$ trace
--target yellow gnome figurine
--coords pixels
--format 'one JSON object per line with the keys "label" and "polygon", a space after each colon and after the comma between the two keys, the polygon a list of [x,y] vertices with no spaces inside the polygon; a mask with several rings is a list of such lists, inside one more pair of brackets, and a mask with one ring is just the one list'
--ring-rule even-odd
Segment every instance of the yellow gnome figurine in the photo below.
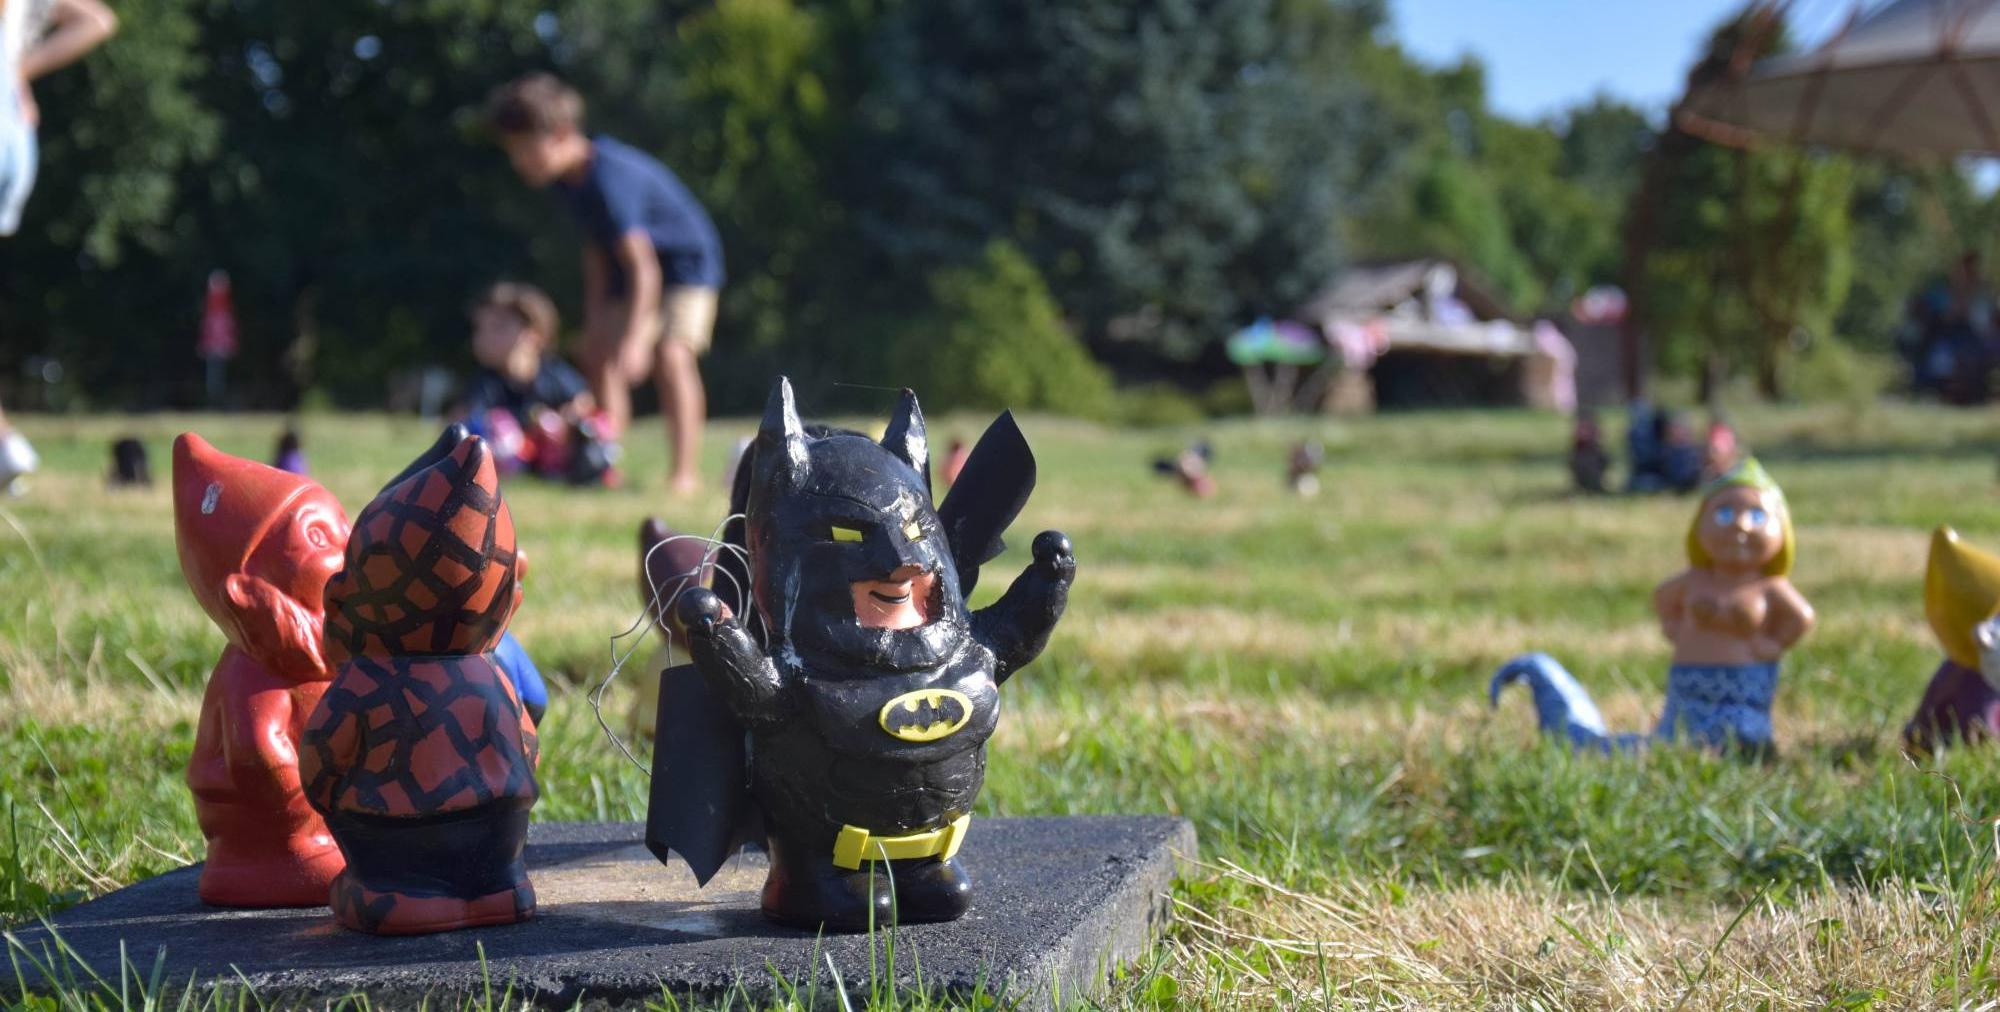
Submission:
{"label": "yellow gnome figurine", "polygon": [[1905,745],[1920,753],[1959,740],[1974,742],[2000,735],[2000,693],[1993,687],[2000,676],[2000,557],[1969,545],[1949,526],[1940,526],[1933,535],[1924,586],[1926,616],[1946,655],[1930,682],[1916,712],[1904,730]]}

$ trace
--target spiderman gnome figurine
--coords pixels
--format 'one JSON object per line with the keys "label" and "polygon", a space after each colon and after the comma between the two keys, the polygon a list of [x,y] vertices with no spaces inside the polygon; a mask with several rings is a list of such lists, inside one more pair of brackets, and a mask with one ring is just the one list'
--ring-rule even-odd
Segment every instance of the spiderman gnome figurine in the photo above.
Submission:
{"label": "spiderman gnome figurine", "polygon": [[923,420],[915,396],[905,390],[882,440],[800,421],[789,384],[780,378],[734,490],[726,541],[743,552],[724,552],[715,591],[696,587],[681,592],[675,606],[694,662],[663,673],[647,842],[661,860],[678,852],[704,884],[742,843],[761,838],[771,857],[761,905],[768,919],[807,930],[864,931],[875,925],[956,920],[971,904],[971,881],[958,856],[983,779],[986,743],[1000,716],[999,686],[1040,654],[1065,607],[1076,566],[1068,538],[1053,530],[1035,537],[1031,562],[999,601],[975,613],[965,607],[980,565],[1001,553],[1000,535],[1024,505],[1034,481],[1034,459],[1012,418],[1004,414],[981,439],[943,505],[933,509]]}
{"label": "spiderman gnome figurine", "polygon": [[338,671],[306,730],[300,757],[307,799],[322,813],[348,864],[331,889],[331,906],[340,925],[365,933],[403,935],[522,921],[533,915],[534,895],[522,858],[530,809],[537,799],[535,726],[493,653],[520,600],[515,532],[489,449],[482,439],[467,436],[448,448],[441,445],[358,514],[342,569],[326,586],[326,645]]}

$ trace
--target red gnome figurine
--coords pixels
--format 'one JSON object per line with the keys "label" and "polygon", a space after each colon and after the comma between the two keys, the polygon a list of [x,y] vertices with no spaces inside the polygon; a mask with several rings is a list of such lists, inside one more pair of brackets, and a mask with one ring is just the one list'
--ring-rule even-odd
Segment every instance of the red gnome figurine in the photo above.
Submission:
{"label": "red gnome figurine", "polygon": [[303,727],[327,686],[329,675],[322,649],[322,588],[340,563],[350,527],[334,496],[311,480],[220,452],[190,432],[175,442],[173,471],[176,537],[183,574],[201,606],[229,640],[208,682],[187,777],[208,851],[198,890],[204,903],[236,907],[318,906],[326,902],[330,885],[344,861],[324,823],[302,796],[297,746]]}
{"label": "red gnome figurine", "polygon": [[534,894],[522,860],[530,809],[538,797],[534,724],[492,654],[520,600],[515,532],[488,445],[468,436],[440,458],[386,489],[358,515],[343,569],[327,585],[327,647],[339,669],[306,730],[300,760],[308,801],[324,815],[348,863],[331,890],[331,907],[343,927],[374,934],[415,934],[521,921],[533,914]]}

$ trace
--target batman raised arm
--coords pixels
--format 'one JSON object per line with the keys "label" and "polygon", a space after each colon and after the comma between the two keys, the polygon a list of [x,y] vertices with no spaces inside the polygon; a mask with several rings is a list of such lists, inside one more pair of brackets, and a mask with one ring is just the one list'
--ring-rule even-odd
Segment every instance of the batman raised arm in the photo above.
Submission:
{"label": "batman raised arm", "polygon": [[705,588],[692,588],[683,592],[676,603],[677,618],[687,633],[689,654],[695,666],[709,678],[734,717],[746,726],[764,725],[782,718],[785,677],[741,623],[733,620],[717,595]]}
{"label": "batman raised arm", "polygon": [[1016,671],[1030,664],[1044,649],[1066,607],[1068,590],[1074,578],[1076,565],[1071,542],[1063,532],[1051,530],[1039,533],[1032,544],[1033,560],[997,602],[971,614],[973,637],[994,654],[996,665],[995,680],[1002,683]]}

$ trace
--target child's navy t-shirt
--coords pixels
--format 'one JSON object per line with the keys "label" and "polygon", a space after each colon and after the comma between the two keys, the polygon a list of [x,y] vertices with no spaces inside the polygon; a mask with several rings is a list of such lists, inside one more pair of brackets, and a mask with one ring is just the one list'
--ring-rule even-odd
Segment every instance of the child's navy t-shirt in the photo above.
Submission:
{"label": "child's navy t-shirt", "polygon": [[659,259],[664,285],[720,288],[724,279],[722,252],[715,226],[694,196],[668,168],[650,156],[606,135],[593,137],[593,152],[584,181],[575,184],[560,179],[551,186],[564,201],[590,241],[606,254],[608,295],[626,297],[629,285],[614,253],[619,238],[632,231],[642,231],[650,237]]}
{"label": "child's navy t-shirt", "polygon": [[473,381],[465,399],[466,414],[477,423],[483,425],[486,414],[495,409],[507,410],[524,426],[531,424],[533,410],[542,406],[558,411],[589,390],[581,374],[555,355],[545,355],[537,376],[525,387],[515,387],[497,371],[482,368]]}

